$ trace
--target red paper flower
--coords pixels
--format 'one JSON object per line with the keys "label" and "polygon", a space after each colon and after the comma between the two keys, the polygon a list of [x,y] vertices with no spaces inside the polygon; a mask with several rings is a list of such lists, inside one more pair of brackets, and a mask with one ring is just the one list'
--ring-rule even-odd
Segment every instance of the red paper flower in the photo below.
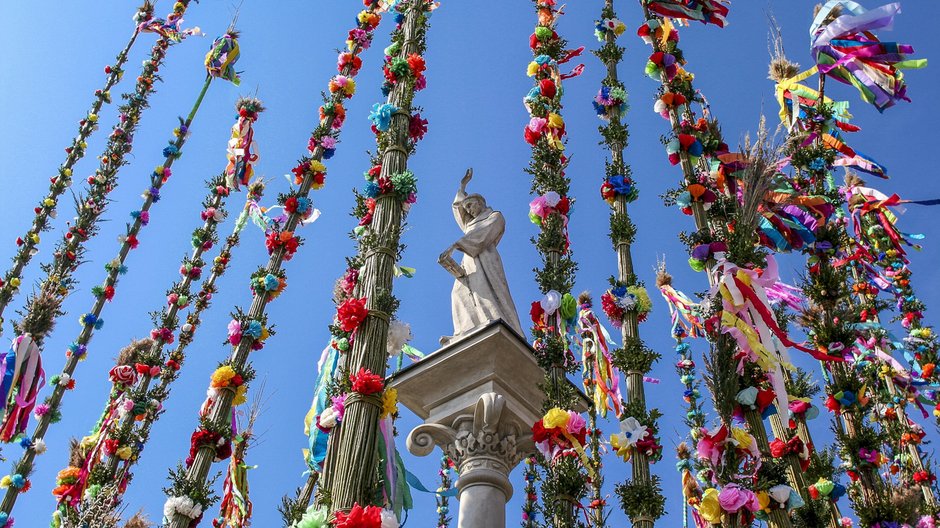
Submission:
{"label": "red paper flower", "polygon": [[541,305],[540,301],[534,301],[531,306],[530,313],[531,318],[534,324],[541,324],[544,314],[544,310]]}
{"label": "red paper flower", "polygon": [[412,116],[409,125],[409,138],[414,141],[422,140],[428,130],[428,120],[421,118],[423,117],[419,113]]}
{"label": "red paper flower", "polygon": [[346,332],[353,332],[362,322],[365,319],[369,312],[366,306],[367,298],[350,298],[343,302],[337,309],[337,316],[341,329]]}
{"label": "red paper flower", "polygon": [[350,376],[352,384],[352,391],[367,395],[374,394],[382,391],[384,385],[384,381],[382,377],[373,373],[369,370],[363,367],[357,373]]}
{"label": "red paper flower", "polygon": [[364,508],[356,503],[348,514],[338,510],[335,515],[334,528],[381,528],[382,525],[381,518],[382,509],[376,506],[367,506]]}
{"label": "red paper flower", "polygon": [[424,58],[417,54],[412,53],[407,58],[407,62],[411,70],[413,75],[417,78],[422,76],[423,72],[426,71],[426,63]]}
{"label": "red paper flower", "polygon": [[542,79],[539,84],[540,90],[541,95],[549,99],[554,99],[556,92],[556,86],[554,82],[550,79]]}
{"label": "red paper flower", "polygon": [[119,365],[114,367],[113,367],[109,373],[109,378],[111,382],[117,384],[130,385],[136,382],[137,376],[134,368],[128,365]]}

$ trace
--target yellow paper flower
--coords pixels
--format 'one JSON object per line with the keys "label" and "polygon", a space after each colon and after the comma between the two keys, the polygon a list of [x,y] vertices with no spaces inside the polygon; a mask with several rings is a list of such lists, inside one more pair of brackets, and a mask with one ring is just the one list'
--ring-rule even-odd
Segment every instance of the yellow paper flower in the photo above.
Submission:
{"label": "yellow paper flower", "polygon": [[235,395],[232,404],[236,406],[243,404],[247,401],[247,385],[243,384],[236,388]]}
{"label": "yellow paper flower", "polygon": [[745,449],[752,444],[753,438],[748,432],[741,428],[732,428],[732,438],[734,439],[736,447]]}
{"label": "yellow paper flower", "polygon": [[88,120],[93,123],[96,122],[97,122],[98,118],[97,114],[92,113],[88,115]]}
{"label": "yellow paper flower", "polygon": [[565,427],[570,419],[568,412],[556,407],[548,411],[543,418],[543,425],[546,429],[550,429],[558,427]]}
{"label": "yellow paper flower", "polygon": [[769,512],[770,502],[770,497],[766,491],[758,491],[757,496],[761,510]]}
{"label": "yellow paper flower", "polygon": [[55,200],[50,198],[46,198],[43,203],[44,203],[45,206],[50,207],[54,206],[56,202],[55,201]]}
{"label": "yellow paper flower", "polygon": [[721,522],[722,510],[718,498],[719,493],[717,489],[713,488],[708,488],[704,493],[700,504],[699,505],[698,510],[703,519],[712,524],[718,524]]}
{"label": "yellow paper flower", "polygon": [[36,233],[34,233],[29,236],[29,237],[34,244],[38,244],[40,242],[40,238],[38,234]]}
{"label": "yellow paper flower", "polygon": [[265,327],[263,327],[261,333],[258,340],[263,341],[267,339],[270,335],[270,331]]}
{"label": "yellow paper flower", "polygon": [[529,63],[528,67],[527,68],[527,74],[530,78],[531,77],[535,76],[537,72],[539,67],[538,63],[534,62]]}
{"label": "yellow paper flower", "polygon": [[67,168],[63,170],[62,173],[64,176],[69,177],[72,175],[72,170],[68,168]]}
{"label": "yellow paper flower", "polygon": [[548,117],[548,123],[547,123],[550,128],[562,128],[564,125],[564,121],[561,115],[553,113],[550,113]]}
{"label": "yellow paper flower", "polygon": [[211,376],[211,386],[216,388],[228,386],[230,381],[236,374],[231,366],[226,365],[218,368]]}
{"label": "yellow paper flower", "polygon": [[632,455],[632,450],[629,444],[626,442],[621,443],[620,439],[620,435],[616,434],[612,435],[610,440],[611,446],[615,451],[618,456],[622,458],[625,462],[629,462]]}
{"label": "yellow paper flower", "polygon": [[12,479],[11,479],[10,475],[6,475],[0,479],[0,488],[4,489],[9,488],[12,483]]}
{"label": "yellow paper flower", "polygon": [[116,450],[115,454],[122,460],[126,460],[130,459],[132,455],[132,449],[128,446],[122,446]]}
{"label": "yellow paper flower", "polygon": [[392,416],[398,413],[397,389],[389,388],[383,392],[383,408],[381,417],[384,418],[388,416]]}
{"label": "yellow paper flower", "polygon": [[18,288],[21,284],[21,280],[17,277],[14,277],[9,280],[9,284],[14,288]]}
{"label": "yellow paper flower", "polygon": [[92,448],[97,443],[100,436],[100,430],[99,432],[89,436],[84,437],[81,441],[79,446],[84,450],[88,450]]}
{"label": "yellow paper flower", "polygon": [[318,173],[325,173],[327,169],[323,163],[315,159],[310,161],[310,165],[309,166],[312,172]]}
{"label": "yellow paper flower", "polygon": [[358,15],[358,21],[362,24],[363,24],[369,21],[370,15],[368,11],[362,10]]}

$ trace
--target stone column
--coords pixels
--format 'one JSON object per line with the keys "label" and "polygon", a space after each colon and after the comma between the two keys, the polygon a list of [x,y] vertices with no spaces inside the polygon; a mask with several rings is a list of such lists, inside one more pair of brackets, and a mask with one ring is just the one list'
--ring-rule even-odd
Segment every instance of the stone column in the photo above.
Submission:
{"label": "stone column", "polygon": [[509,480],[510,471],[529,453],[534,450],[531,433],[522,428],[511,412],[506,412],[506,399],[499,394],[488,392],[479,397],[472,414],[459,415],[450,427],[441,424],[427,423],[415,428],[407,438],[407,446],[410,452],[418,456],[427,456],[437,446],[446,452],[456,463],[459,475],[457,483],[459,507],[458,528],[504,528],[506,524],[505,506],[513,493],[513,488]]}

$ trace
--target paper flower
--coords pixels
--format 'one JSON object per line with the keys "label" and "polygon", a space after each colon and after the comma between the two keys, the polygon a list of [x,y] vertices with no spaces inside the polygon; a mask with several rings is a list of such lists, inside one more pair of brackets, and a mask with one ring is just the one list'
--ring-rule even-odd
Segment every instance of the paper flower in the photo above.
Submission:
{"label": "paper flower", "polygon": [[393,319],[390,324],[388,333],[387,346],[386,350],[389,356],[396,357],[401,353],[403,347],[413,338],[410,325],[397,319]]}
{"label": "paper flower", "polygon": [[398,108],[391,104],[387,103],[376,103],[373,107],[371,113],[369,114],[369,118],[373,123],[376,129],[381,132],[387,131],[390,125],[391,118],[394,113],[398,111]]}
{"label": "paper flower", "polygon": [[337,310],[337,319],[342,330],[346,332],[353,332],[365,319],[370,311],[366,307],[367,300],[364,296],[363,298],[349,298],[340,305]]}
{"label": "paper flower", "polygon": [[384,381],[382,377],[373,373],[368,369],[362,367],[358,372],[349,376],[352,383],[352,390],[361,394],[366,395],[374,394],[382,391],[384,385]]}
{"label": "paper flower", "polygon": [[367,506],[364,508],[357,503],[353,507],[349,513],[338,511],[335,514],[334,528],[384,528],[382,524],[382,515],[383,509],[376,506]]}
{"label": "paper flower", "polygon": [[708,488],[704,493],[698,508],[699,513],[705,521],[711,524],[720,524],[722,515],[722,508],[719,499],[719,491],[714,488]]}

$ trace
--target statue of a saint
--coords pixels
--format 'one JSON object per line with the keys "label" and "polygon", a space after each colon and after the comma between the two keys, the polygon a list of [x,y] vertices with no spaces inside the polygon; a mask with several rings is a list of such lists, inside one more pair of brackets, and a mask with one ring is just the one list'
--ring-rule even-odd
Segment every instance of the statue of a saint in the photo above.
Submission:
{"label": "statue of a saint", "polygon": [[[472,169],[467,170],[452,205],[454,216],[464,235],[442,253],[438,262],[456,278],[452,293],[452,312],[455,335],[440,338],[442,345],[474,329],[497,319],[501,319],[521,335],[523,334],[514,303],[512,299],[497,246],[505,230],[505,220],[502,214],[488,207],[484,198],[479,194],[467,194],[466,187],[472,178]],[[464,254],[461,263],[457,264],[451,256],[455,249]]]}

